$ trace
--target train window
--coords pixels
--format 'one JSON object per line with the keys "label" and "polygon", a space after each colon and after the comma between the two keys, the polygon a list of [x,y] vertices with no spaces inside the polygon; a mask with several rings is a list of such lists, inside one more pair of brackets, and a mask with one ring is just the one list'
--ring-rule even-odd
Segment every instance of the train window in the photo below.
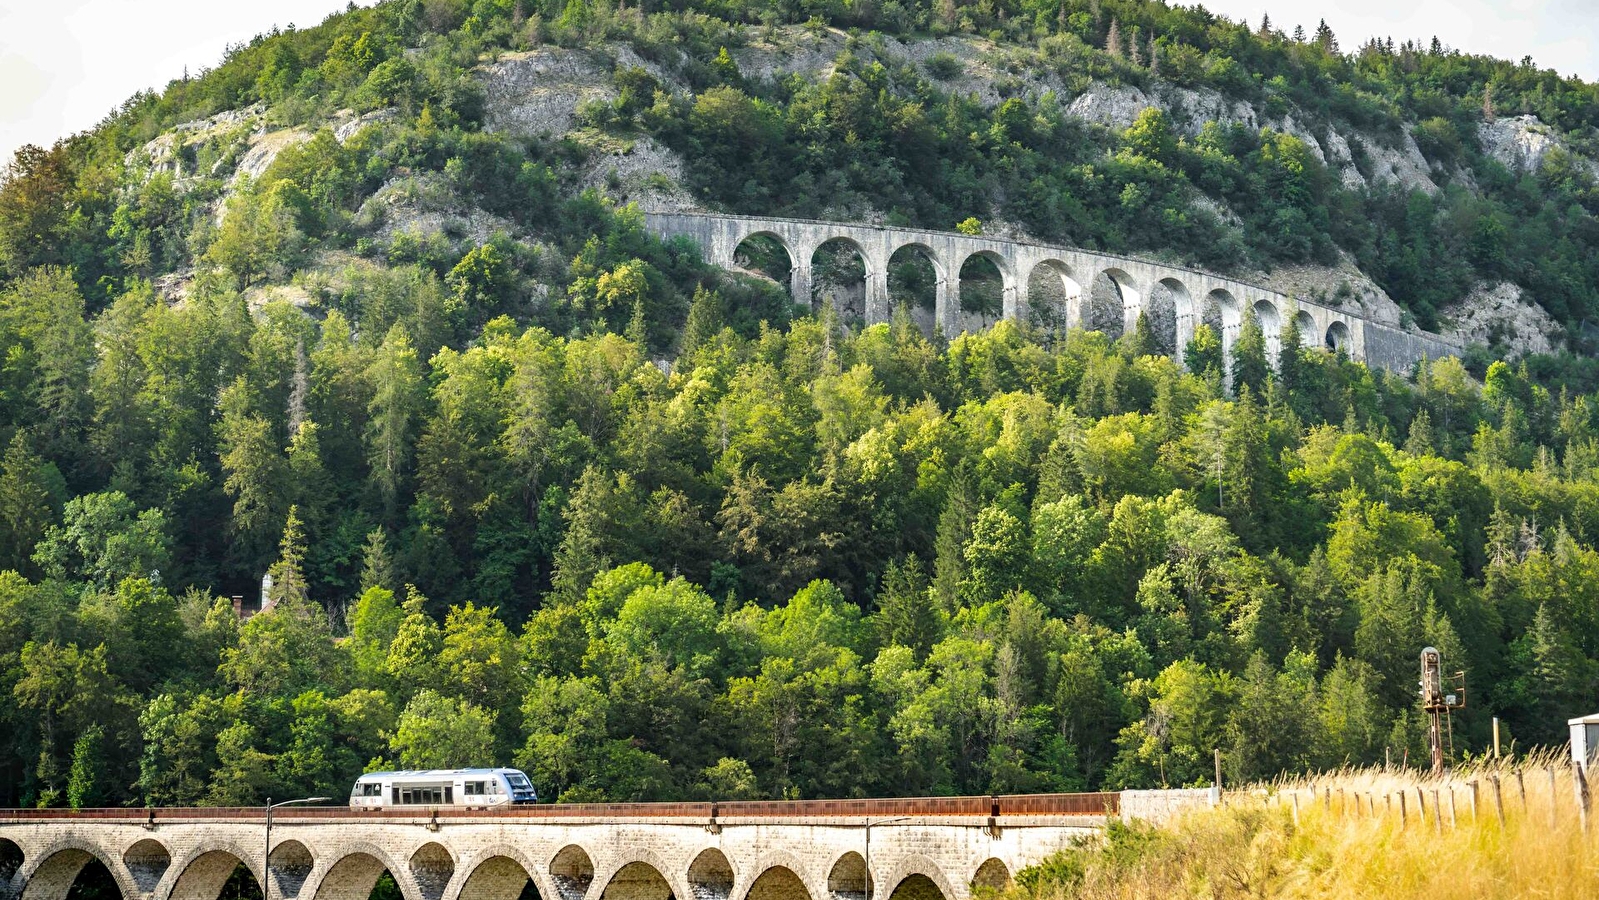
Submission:
{"label": "train window", "polygon": [[482,795],[486,793],[484,787],[485,783],[481,781],[470,781],[465,782],[464,791],[465,795]]}
{"label": "train window", "polygon": [[454,793],[450,788],[438,786],[420,786],[416,787],[395,788],[399,796],[398,803],[405,805],[415,805],[438,804],[450,802],[449,794]]}
{"label": "train window", "polygon": [[528,779],[522,773],[510,773],[507,777],[513,787],[520,788],[526,788],[530,786]]}
{"label": "train window", "polygon": [[357,783],[356,788],[355,795],[361,797],[381,797],[382,793],[382,784],[373,782],[375,783]]}

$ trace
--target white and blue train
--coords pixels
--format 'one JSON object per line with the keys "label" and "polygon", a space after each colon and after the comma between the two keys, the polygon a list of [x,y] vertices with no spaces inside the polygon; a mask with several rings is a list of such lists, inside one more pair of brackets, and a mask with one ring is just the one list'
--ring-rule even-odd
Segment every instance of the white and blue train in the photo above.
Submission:
{"label": "white and blue train", "polygon": [[459,808],[490,808],[507,805],[537,803],[536,791],[524,772],[511,768],[473,768],[465,769],[390,771],[366,773],[359,778],[352,789],[350,804],[351,808],[373,810],[398,807]]}

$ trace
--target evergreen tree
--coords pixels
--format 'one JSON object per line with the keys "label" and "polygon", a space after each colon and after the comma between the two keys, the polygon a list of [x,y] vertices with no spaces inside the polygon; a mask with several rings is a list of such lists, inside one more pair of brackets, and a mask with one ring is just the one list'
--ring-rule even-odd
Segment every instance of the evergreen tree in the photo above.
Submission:
{"label": "evergreen tree", "polygon": [[1259,320],[1252,308],[1246,312],[1238,337],[1232,348],[1232,360],[1233,391],[1241,393],[1245,386],[1257,395],[1263,394],[1270,371],[1267,359],[1267,348]]}

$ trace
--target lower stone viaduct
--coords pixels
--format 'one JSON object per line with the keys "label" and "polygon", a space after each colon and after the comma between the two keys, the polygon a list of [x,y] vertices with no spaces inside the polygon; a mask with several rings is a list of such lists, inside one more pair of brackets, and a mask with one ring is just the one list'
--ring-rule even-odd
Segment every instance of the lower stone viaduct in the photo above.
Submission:
{"label": "lower stone viaduct", "polygon": [[1205,802],[1208,792],[1179,791],[885,800],[645,804],[545,805],[488,811],[458,809],[358,811],[342,808],[288,807],[273,815],[269,851],[262,809],[0,810],[0,898],[63,900],[86,867],[99,862],[128,900],[215,900],[241,865],[255,883],[270,875],[270,898],[365,900],[386,870],[407,900],[513,900],[536,895],[543,900],[867,900],[868,895],[891,900],[971,900],[974,885],[1003,886],[1014,873],[1102,827],[1109,817],[1129,815],[1157,819],[1179,807]]}
{"label": "lower stone viaduct", "polygon": [[700,245],[709,263],[728,268],[740,266],[752,241],[774,242],[788,255],[790,291],[796,302],[809,305],[813,299],[813,259],[823,245],[841,246],[856,253],[864,270],[864,308],[853,312],[868,325],[889,321],[893,311],[889,287],[889,267],[918,255],[931,265],[934,276],[933,324],[949,336],[981,328],[987,321],[961,308],[961,272],[973,258],[985,260],[999,271],[1004,318],[1103,331],[1115,337],[1131,329],[1143,312],[1164,352],[1181,361],[1183,349],[1201,321],[1218,331],[1227,355],[1249,310],[1261,323],[1273,362],[1283,317],[1294,316],[1306,345],[1323,346],[1374,366],[1406,374],[1418,360],[1460,354],[1462,347],[1439,336],[1409,332],[1325,305],[1289,297],[1261,287],[1189,269],[1075,249],[989,237],[871,225],[698,213],[646,213],[646,227],[663,238],[687,237]]}

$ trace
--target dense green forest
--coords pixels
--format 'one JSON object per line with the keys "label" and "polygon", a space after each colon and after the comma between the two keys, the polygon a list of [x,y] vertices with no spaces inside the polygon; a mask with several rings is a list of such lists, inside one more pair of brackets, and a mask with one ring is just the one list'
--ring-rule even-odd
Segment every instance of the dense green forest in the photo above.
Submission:
{"label": "dense green forest", "polygon": [[[1202,327],[1179,367],[1142,327],[1119,339],[1003,324],[983,334],[924,335],[906,313],[871,329],[795,303],[767,281],[710,270],[691,245],[650,238],[638,210],[572,184],[591,142],[524,140],[480,129],[484,99],[469,67],[500,48],[626,40],[702,88],[690,101],[620,67],[616,102],[584,108],[589,136],[647,131],[684,150],[699,195],[740,211],[821,212],[819,197],[853,197],[939,227],[998,212],[1058,238],[1119,250],[1185,246],[1212,265],[1317,258],[1341,246],[1376,267],[1423,318],[1436,284],[1513,271],[1562,319],[1585,315],[1599,280],[1593,179],[1575,167],[1495,180],[1469,139],[1491,82],[1494,104],[1534,110],[1579,142],[1599,123],[1595,89],[1527,66],[1387,44],[1340,55],[1330,34],[1302,41],[1151,3],[717,4],[670,8],[433,1],[384,3],[234,48],[220,67],[133,101],[92,133],[18,154],[0,186],[0,804],[258,804],[265,796],[340,795],[366,766],[512,763],[527,770],[546,799],[666,799],[1060,790],[1205,782],[1216,747],[1237,779],[1421,752],[1413,669],[1425,643],[1468,672],[1473,708],[1455,722],[1457,750],[1480,753],[1494,713],[1521,745],[1562,740],[1564,717],[1587,710],[1599,668],[1599,403],[1590,362],[1441,360],[1402,378],[1366,367],[1247,322],[1231,361]],[[722,50],[756,26],[810,21],[864,29],[984,33],[1077,70],[1128,79],[1180,76],[1391,129],[1426,112],[1438,144],[1475,169],[1479,192],[1345,191],[1289,136],[1232,130],[1181,141],[1158,114],[1114,135],[1018,100],[990,108],[936,91],[927,77],[862,63],[821,84],[749,84]],[[127,153],[176,123],[259,101],[280,121],[318,126],[339,108],[398,110],[341,143],[326,128],[236,184],[237,141],[185,144],[177,172],[140,170]],[[388,181],[413,175],[515,227],[480,243],[438,232],[384,236],[362,204]],[[1254,218],[1231,228],[1192,214],[1199,192],[1235,192]],[[269,571],[274,610],[239,623],[230,596],[254,597]],[[192,268],[188,294],[174,302],[156,282]],[[300,302],[267,300],[272,285],[298,288]]]}

